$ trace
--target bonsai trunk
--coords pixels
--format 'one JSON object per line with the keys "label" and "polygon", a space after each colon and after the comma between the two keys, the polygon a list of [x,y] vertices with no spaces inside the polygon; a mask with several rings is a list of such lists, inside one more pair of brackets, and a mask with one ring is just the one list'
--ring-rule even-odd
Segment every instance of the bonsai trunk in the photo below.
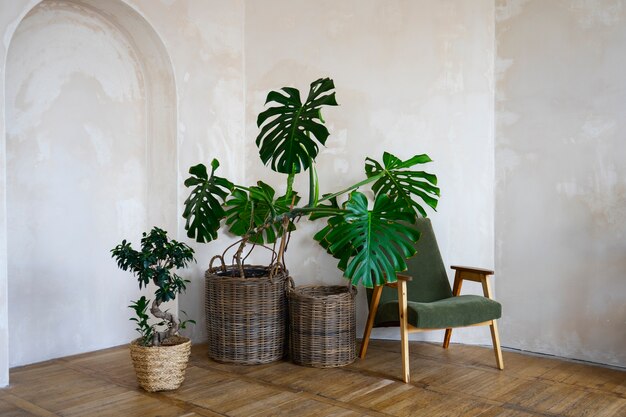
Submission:
{"label": "bonsai trunk", "polygon": [[155,299],[153,302],[150,310],[152,315],[166,322],[167,326],[167,330],[157,332],[153,335],[152,342],[153,346],[160,346],[163,341],[177,334],[179,329],[179,325],[175,316],[167,311],[165,312],[161,311],[159,307],[161,302]]}

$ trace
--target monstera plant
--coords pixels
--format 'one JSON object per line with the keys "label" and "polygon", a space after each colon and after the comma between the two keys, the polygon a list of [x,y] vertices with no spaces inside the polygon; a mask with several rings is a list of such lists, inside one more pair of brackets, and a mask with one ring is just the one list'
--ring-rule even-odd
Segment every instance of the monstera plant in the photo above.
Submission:
{"label": "monstera plant", "polygon": [[[286,192],[280,196],[270,185],[260,181],[250,186],[239,185],[217,175],[219,163],[215,158],[210,165],[210,171],[202,164],[191,167],[185,185],[192,190],[185,203],[184,215],[188,236],[199,242],[210,242],[218,237],[218,231],[223,225],[231,233],[241,238],[233,260],[242,279],[247,274],[243,262],[246,246],[278,245],[276,263],[284,262],[285,243],[300,219],[325,220],[324,225],[313,237],[327,252],[338,260],[338,267],[354,286],[360,283],[367,287],[396,281],[396,274],[406,269],[405,259],[413,255],[419,234],[411,225],[418,216],[426,216],[426,207],[436,208],[439,195],[436,176],[417,167],[432,161],[427,155],[416,155],[404,160],[385,151],[381,160],[365,158],[364,179],[337,192],[320,195],[316,165],[316,158],[330,136],[320,110],[325,107],[337,106],[333,79],[323,78],[311,83],[308,95],[304,101],[296,88],[286,87],[268,94],[266,104],[270,106],[258,115],[257,124],[259,131],[256,142],[261,160],[274,171],[286,175]],[[304,199],[293,187],[295,175],[306,173],[309,179],[308,198]],[[361,190],[367,186],[374,193],[372,203]]]}

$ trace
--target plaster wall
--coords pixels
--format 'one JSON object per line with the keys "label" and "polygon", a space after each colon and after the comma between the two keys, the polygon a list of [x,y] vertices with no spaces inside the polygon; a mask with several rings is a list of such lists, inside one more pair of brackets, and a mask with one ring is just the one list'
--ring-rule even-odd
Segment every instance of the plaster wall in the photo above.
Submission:
{"label": "plaster wall", "polygon": [[626,2],[610,0],[584,1],[498,1],[496,7],[497,73],[496,126],[496,266],[499,273],[498,295],[505,308],[500,328],[505,345],[528,350],[626,367],[626,279],[626,143],[624,139],[626,102]]}
{"label": "plaster wall", "polygon": [[[116,22],[114,29],[98,27],[99,20],[86,22],[89,28],[81,32],[80,16],[75,26],[67,29],[79,38],[86,37],[101,54],[86,64],[74,55],[71,65],[80,74],[95,81],[72,91],[81,96],[80,102],[100,105],[103,112],[95,117],[98,127],[111,129],[110,133],[89,156],[98,171],[98,156],[115,160],[115,168],[126,158],[142,159],[127,184],[110,197],[117,202],[127,190],[147,208],[123,228],[114,221],[101,223],[114,230],[107,230],[107,243],[93,249],[92,253],[102,259],[104,268],[111,274],[88,277],[73,283],[82,286],[80,302],[93,307],[99,289],[114,293],[116,309],[123,317],[113,319],[123,327],[114,337],[85,337],[92,332],[115,332],[110,323],[97,322],[98,328],[77,331],[69,336],[75,339],[79,333],[93,343],[79,348],[90,350],[127,342],[131,338],[133,326],[127,319],[131,312],[125,307],[136,294],[134,279],[115,270],[113,261],[108,258],[108,248],[123,238],[139,241],[139,230],[157,223],[169,230],[174,238],[186,239],[180,219],[180,208],[187,193],[182,184],[189,166],[218,157],[223,162],[222,173],[234,179],[243,177],[243,165],[237,162],[236,152],[243,140],[244,115],[243,90],[243,3],[239,1],[117,1],[103,2],[87,0],[61,3],[90,3],[103,18],[134,16],[147,25],[166,52],[173,92],[169,100],[151,101],[151,97],[165,87],[160,71],[145,71],[157,58],[141,47],[134,25],[127,21]],[[0,249],[0,387],[8,382],[7,292],[6,253],[6,186],[19,190],[20,180],[9,166],[9,184],[5,182],[6,166],[3,161],[0,176],[0,217],[2,229]],[[0,53],[0,156],[5,159],[5,86],[15,84],[5,79],[6,52],[22,19],[38,1],[0,1],[0,31],[3,37]],[[199,322],[190,334],[196,341],[204,338],[202,273],[212,253],[228,243],[227,239],[209,247],[205,245],[197,248],[198,265],[182,273],[193,281],[177,304]],[[126,91],[137,91],[136,95],[127,95],[115,104],[132,107],[125,111],[113,104],[116,95],[97,94],[107,82],[107,74],[93,68],[119,60],[119,65],[134,67],[132,53],[143,55],[143,73],[125,74],[112,88]],[[23,296],[19,301],[11,298],[10,305],[22,303],[29,309],[21,312],[23,319],[33,322],[52,312],[45,306]],[[77,298],[78,286],[67,293],[59,291],[53,305],[55,309]],[[167,114],[175,116],[167,129],[155,129],[148,119]],[[38,158],[31,153],[33,142],[24,147],[25,160],[13,161],[24,170],[28,168],[28,158]],[[150,147],[148,142],[156,136],[171,140],[172,146]],[[42,358],[31,356],[10,361],[12,365],[31,362]],[[41,27],[46,31],[63,23],[51,18]],[[51,350],[48,357],[67,355],[78,350]],[[89,177],[98,183],[113,182],[109,176],[118,174],[115,169],[105,178]],[[72,123],[62,126],[49,117],[49,122],[63,130],[78,129]],[[26,46],[19,55],[37,59],[36,53]],[[29,337],[14,343],[34,344],[40,339]],[[40,127],[35,117],[24,120],[27,126]],[[154,179],[164,164],[173,169]],[[43,97],[51,93],[41,83],[39,92]],[[71,152],[71,147],[50,141],[49,143]],[[77,172],[68,164],[65,174],[69,177]],[[88,307],[73,309],[77,319]],[[141,83],[154,85],[147,91],[141,91]],[[103,308],[97,302],[94,309],[102,316]],[[14,287],[13,275],[8,275],[9,287]],[[117,48],[120,56],[105,53]],[[70,321],[62,324],[70,328],[77,324]],[[81,198],[68,195],[68,203]],[[16,96],[14,89],[10,100],[12,107]],[[91,147],[87,133],[82,139]],[[107,194],[107,190],[98,190],[94,194]],[[80,65],[92,65],[86,72]],[[9,194],[9,206],[16,204]],[[78,239],[77,246],[84,244],[84,239]],[[103,209],[104,217],[112,214]],[[134,43],[129,50],[125,43]],[[60,250],[52,245],[51,252]]]}
{"label": "plaster wall", "polygon": [[[427,166],[427,170],[437,174],[442,193],[437,213],[431,215],[445,262],[490,267],[494,264],[493,208],[494,204],[493,106],[494,6],[490,0],[470,1],[304,1],[282,0],[269,2],[247,1],[245,19],[246,129],[246,180],[249,185],[260,179],[284,190],[285,178],[261,164],[254,141],[257,134],[256,117],[263,108],[267,92],[286,86],[294,86],[307,93],[310,81],[328,76],[335,80],[339,107],[327,109],[324,114],[331,136],[317,159],[321,193],[337,191],[364,178],[364,159],[369,156],[379,159],[386,150],[404,159],[426,152],[435,162]],[[312,239],[313,233],[321,228],[321,223],[309,224],[303,220],[292,237],[287,255],[287,265],[297,284],[345,284],[335,262]],[[453,342],[489,342],[488,328],[455,331]],[[360,290],[357,307],[358,331],[362,330],[367,314],[365,291]],[[398,338],[398,329],[376,329],[373,337]],[[307,173],[294,186],[302,194],[307,195]],[[480,293],[479,287],[467,285],[464,291]],[[442,338],[441,334],[431,332],[421,337]]]}
{"label": "plaster wall", "polygon": [[139,59],[128,42],[116,28],[96,13],[70,3],[43,2],[31,11],[19,26],[12,39],[6,66],[7,166],[7,194],[9,299],[22,301],[9,303],[10,365],[14,366],[123,343],[132,336],[132,328],[106,329],[110,323],[124,323],[129,298],[137,298],[136,285],[117,269],[107,253],[120,236],[139,236],[147,224],[147,105],[145,85]]}
{"label": "plaster wall", "polygon": [[178,239],[187,241],[196,251],[196,263],[182,274],[190,280],[186,293],[179,298],[179,309],[184,311],[198,323],[185,332],[196,342],[206,340],[204,309],[204,273],[212,256],[223,251],[233,241],[231,237],[224,235],[217,241],[206,244],[197,244],[187,239],[182,216],[183,203],[189,193],[182,183],[188,176],[188,168],[199,163],[209,164],[214,157],[221,161],[220,174],[237,182],[242,182],[245,168],[241,151],[244,141],[245,115],[244,98],[244,2],[240,0],[223,1],[219,0],[136,0],[129,3],[149,21],[161,38],[170,57],[176,82],[177,130],[177,201]]}
{"label": "plaster wall", "polygon": [[9,343],[8,320],[8,306],[7,241],[6,228],[7,224],[6,211],[6,175],[5,128],[5,71],[6,55],[12,35],[19,22],[24,15],[37,1],[16,0],[11,2],[5,1],[0,2],[0,34],[2,38],[0,45],[0,387],[7,385],[9,380]]}

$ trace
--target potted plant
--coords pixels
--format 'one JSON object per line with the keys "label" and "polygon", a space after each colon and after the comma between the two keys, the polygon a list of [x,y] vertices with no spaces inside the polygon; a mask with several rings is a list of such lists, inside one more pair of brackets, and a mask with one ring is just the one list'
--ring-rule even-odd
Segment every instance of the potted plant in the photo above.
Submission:
{"label": "potted plant", "polygon": [[[146,287],[151,283],[155,285],[154,301],[143,296],[129,306],[135,311],[136,317],[131,318],[137,325],[136,330],[142,335],[130,344],[131,356],[138,381],[141,387],[150,392],[177,389],[183,382],[191,348],[190,339],[179,336],[179,330],[185,328],[188,323],[196,323],[192,320],[179,320],[174,313],[160,308],[162,303],[174,300],[178,294],[185,291],[188,281],[175,273],[174,269],[187,267],[194,260],[193,249],[183,243],[168,239],[166,232],[156,226],[148,233],[143,233],[140,251],[133,249],[131,244],[125,240],[110,251],[120,269],[131,272],[138,280],[139,288]],[[160,321],[151,321],[147,311],[149,307],[152,316]]]}
{"label": "potted plant", "polygon": [[[191,167],[185,185],[191,188],[190,196],[185,202],[184,216],[189,237],[201,242],[209,242],[217,238],[217,233],[223,223],[230,233],[240,237],[231,265],[226,265],[224,254],[216,257],[222,265],[207,271],[207,317],[210,356],[214,345],[225,351],[236,349],[237,342],[230,337],[233,327],[245,327],[243,318],[255,314],[255,309],[262,309],[261,300],[242,299],[240,291],[237,299],[232,298],[226,303],[221,299],[214,299],[212,282],[220,282],[225,275],[242,285],[259,270],[245,265],[246,245],[252,245],[252,249],[271,246],[272,262],[265,269],[269,275],[276,269],[285,274],[284,259],[286,244],[298,221],[304,218],[311,220],[325,219],[325,226],[312,237],[338,261],[338,267],[354,287],[361,283],[367,287],[397,280],[396,273],[406,269],[405,259],[413,255],[419,234],[411,225],[418,216],[426,216],[425,205],[435,209],[439,193],[436,176],[414,168],[432,160],[426,155],[416,155],[404,160],[385,151],[380,162],[371,158],[365,158],[364,179],[341,190],[321,196],[315,164],[321,146],[325,145],[329,135],[321,113],[323,107],[337,105],[333,80],[323,77],[311,83],[308,95],[303,102],[297,89],[288,86],[268,94],[266,104],[272,105],[257,116],[259,131],[256,142],[261,160],[273,170],[286,176],[286,192],[281,196],[269,185],[260,181],[251,186],[238,185],[216,174],[219,164],[218,160],[212,160],[210,175],[203,164]],[[219,307],[224,304],[239,304],[249,315],[241,314],[236,325],[215,321],[217,316],[225,316]],[[309,180],[308,199],[301,205],[301,195],[293,188],[295,176],[308,171]],[[373,203],[371,209],[367,197],[359,189],[369,185],[373,193]],[[258,335],[259,329],[253,326],[245,330],[249,333]],[[222,324],[221,328],[211,327],[211,323]]]}

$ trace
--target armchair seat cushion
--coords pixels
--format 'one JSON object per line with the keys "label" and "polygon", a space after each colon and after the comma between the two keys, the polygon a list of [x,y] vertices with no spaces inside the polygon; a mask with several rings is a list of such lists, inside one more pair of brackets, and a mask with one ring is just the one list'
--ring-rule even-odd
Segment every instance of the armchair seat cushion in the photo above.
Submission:
{"label": "armchair seat cushion", "polygon": [[[436,301],[426,303],[407,301],[407,320],[410,325],[419,328],[441,329],[446,328],[461,327],[501,318],[501,304],[485,297],[474,295],[461,295],[461,296],[446,298]],[[375,326],[398,325],[399,321],[398,300],[392,300],[380,304],[375,319]]]}

